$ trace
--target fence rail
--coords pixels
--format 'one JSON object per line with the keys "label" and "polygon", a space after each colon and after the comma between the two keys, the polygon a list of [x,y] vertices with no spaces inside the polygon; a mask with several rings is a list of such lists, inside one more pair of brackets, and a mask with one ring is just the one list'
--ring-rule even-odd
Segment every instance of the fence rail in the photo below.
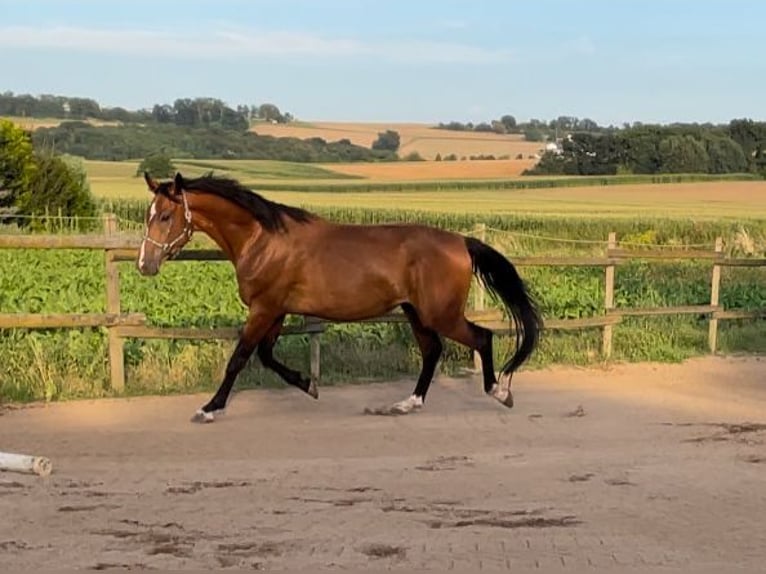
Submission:
{"label": "fence rail", "polygon": [[[609,233],[605,255],[600,257],[513,257],[513,263],[520,266],[604,267],[604,315],[584,318],[545,320],[546,330],[602,329],[602,356],[609,358],[612,352],[613,327],[626,317],[694,314],[709,316],[708,344],[711,354],[716,352],[718,324],[720,320],[758,318],[766,318],[766,309],[745,310],[739,309],[724,310],[719,301],[721,268],[728,266],[755,267],[766,266],[765,258],[732,258],[724,256],[721,237],[717,239],[713,250],[628,249],[618,246],[616,233]],[[35,329],[101,327],[107,328],[110,370],[110,385],[114,390],[123,391],[125,384],[124,357],[124,340],[128,338],[162,339],[217,340],[237,339],[239,335],[239,328],[198,328],[156,327],[147,325],[146,315],[139,313],[122,313],[120,307],[120,284],[118,263],[137,259],[140,236],[119,233],[116,216],[107,213],[104,217],[104,235],[0,235],[0,249],[75,249],[100,250],[104,252],[106,277],[106,313],[46,314],[0,313],[0,329]],[[710,304],[644,308],[619,308],[614,303],[616,266],[637,260],[702,260],[711,264]],[[467,318],[499,334],[513,333],[513,324],[498,310],[484,308],[485,294],[481,285],[477,283],[473,308],[467,312]],[[310,339],[310,373],[318,379],[320,375],[320,336],[330,322],[305,316],[302,324],[287,326],[282,330],[283,334],[308,334]],[[186,249],[174,261],[225,261],[225,255],[218,249]],[[404,313],[391,313],[359,322],[407,322]],[[474,231],[479,238],[486,238],[486,228],[480,224]],[[480,359],[474,355],[476,367],[480,366]]]}

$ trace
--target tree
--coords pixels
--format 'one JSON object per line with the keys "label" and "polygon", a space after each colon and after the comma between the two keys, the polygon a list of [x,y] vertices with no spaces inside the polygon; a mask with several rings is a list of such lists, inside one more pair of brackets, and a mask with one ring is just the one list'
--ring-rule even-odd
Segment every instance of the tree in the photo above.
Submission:
{"label": "tree", "polygon": [[378,133],[378,137],[372,144],[372,150],[379,150],[395,152],[399,149],[400,143],[400,136],[398,132],[391,130],[385,130],[387,131]]}
{"label": "tree", "polygon": [[724,136],[710,136],[706,138],[706,147],[709,158],[708,172],[716,174],[746,172],[749,166],[744,152],[740,144],[728,137]]}
{"label": "tree", "polygon": [[35,171],[35,165],[31,140],[28,134],[9,120],[0,119],[0,214],[16,212],[19,197],[29,186]]}
{"label": "tree", "polygon": [[511,115],[506,114],[501,117],[500,121],[505,128],[506,132],[510,133],[514,131],[517,127],[517,123],[515,117]]}
{"label": "tree", "polygon": [[80,160],[69,156],[55,155],[52,151],[45,150],[35,154],[36,169],[28,187],[20,196],[18,200],[19,213],[26,215],[41,215],[47,212],[55,213],[59,211],[66,216],[94,217],[96,213],[96,204],[89,187],[85,170]]}
{"label": "tree", "polygon": [[664,173],[706,173],[708,169],[709,157],[704,145],[700,141],[689,135],[681,136],[674,135],[663,140],[660,144],[660,152],[662,159],[662,163],[660,171]]}
{"label": "tree", "polygon": [[258,107],[258,117],[263,120],[268,121],[274,121],[278,123],[284,123],[285,119],[277,106],[273,104],[269,103],[265,103]]}
{"label": "tree", "polygon": [[153,176],[157,178],[166,178],[174,176],[176,169],[170,157],[161,152],[149,155],[142,160],[135,173],[135,177],[143,176],[144,172],[148,172]]}

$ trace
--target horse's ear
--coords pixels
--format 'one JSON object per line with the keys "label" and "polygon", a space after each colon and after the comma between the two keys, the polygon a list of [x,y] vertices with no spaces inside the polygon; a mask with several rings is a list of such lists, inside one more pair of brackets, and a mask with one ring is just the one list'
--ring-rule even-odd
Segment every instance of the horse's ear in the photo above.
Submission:
{"label": "horse's ear", "polygon": [[177,172],[174,181],[174,194],[179,196],[184,186],[184,181],[183,177],[180,172]]}
{"label": "horse's ear", "polygon": [[147,184],[150,191],[155,194],[160,184],[150,176],[148,171],[144,171],[144,178]]}

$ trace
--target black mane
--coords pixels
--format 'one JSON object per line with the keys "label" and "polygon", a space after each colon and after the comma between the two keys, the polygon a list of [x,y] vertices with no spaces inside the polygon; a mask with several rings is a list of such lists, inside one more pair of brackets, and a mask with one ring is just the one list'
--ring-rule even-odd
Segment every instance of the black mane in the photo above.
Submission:
{"label": "black mane", "polygon": [[203,192],[210,193],[231,201],[248,211],[268,231],[284,230],[284,215],[298,222],[307,222],[315,219],[315,215],[303,209],[274,202],[267,199],[242,185],[234,179],[206,175],[196,178],[184,179],[184,190],[191,192]]}

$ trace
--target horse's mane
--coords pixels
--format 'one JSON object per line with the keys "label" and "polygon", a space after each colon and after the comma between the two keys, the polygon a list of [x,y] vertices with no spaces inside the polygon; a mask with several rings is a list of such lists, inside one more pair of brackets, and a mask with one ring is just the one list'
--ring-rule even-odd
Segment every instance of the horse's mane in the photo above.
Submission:
{"label": "horse's mane", "polygon": [[[205,175],[200,177],[184,179],[184,190],[192,193],[201,192],[210,193],[231,201],[246,210],[268,231],[285,230],[284,217],[286,216],[298,222],[306,222],[316,219],[315,215],[303,209],[278,203],[267,199],[247,188],[234,179]],[[170,183],[165,187],[166,193]],[[163,191],[163,186],[157,191]]]}

